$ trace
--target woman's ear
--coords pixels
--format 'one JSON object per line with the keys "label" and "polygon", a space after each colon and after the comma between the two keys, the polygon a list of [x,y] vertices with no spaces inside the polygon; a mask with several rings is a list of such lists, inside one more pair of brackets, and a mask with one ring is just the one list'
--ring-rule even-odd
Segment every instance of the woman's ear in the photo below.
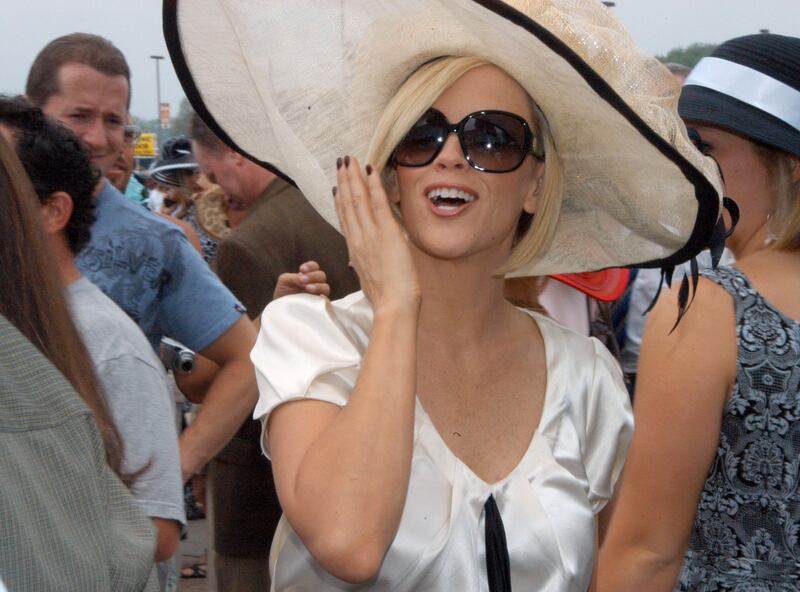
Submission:
{"label": "woman's ear", "polygon": [[48,196],[47,201],[40,206],[41,217],[45,232],[49,235],[57,234],[64,230],[68,224],[72,214],[74,207],[71,196],[65,192],[61,191],[57,191]]}
{"label": "woman's ear", "polygon": [[789,155],[790,169],[791,169],[792,179],[794,183],[800,182],[800,156],[795,155],[791,154],[793,155]]}
{"label": "woman's ear", "polygon": [[523,210],[527,213],[534,214],[537,208],[538,202],[541,197],[544,182],[543,177],[543,171],[540,171],[536,177],[533,189],[526,198],[523,204]]}

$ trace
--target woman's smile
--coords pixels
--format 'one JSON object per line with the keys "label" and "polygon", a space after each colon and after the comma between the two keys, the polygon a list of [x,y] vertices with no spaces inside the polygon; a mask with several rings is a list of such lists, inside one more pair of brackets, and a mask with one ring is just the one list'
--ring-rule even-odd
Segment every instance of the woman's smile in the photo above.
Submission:
{"label": "woman's smile", "polygon": [[447,183],[439,183],[427,186],[423,193],[431,210],[435,215],[443,217],[453,217],[465,211],[472,205],[478,201],[479,197],[478,193],[474,190],[463,185]]}

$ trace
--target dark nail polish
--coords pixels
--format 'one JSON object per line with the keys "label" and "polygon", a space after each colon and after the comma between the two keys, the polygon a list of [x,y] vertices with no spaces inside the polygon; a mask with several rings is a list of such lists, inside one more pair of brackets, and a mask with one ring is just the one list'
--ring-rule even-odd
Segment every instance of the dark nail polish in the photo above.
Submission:
{"label": "dark nail polish", "polygon": [[337,187],[335,186],[333,187],[332,188],[332,195],[335,197],[337,193]]}
{"label": "dark nail polish", "polygon": [[366,168],[366,173],[368,176],[372,174],[373,170],[372,166],[369,164],[367,164],[365,168]]}
{"label": "dark nail polish", "polygon": [[350,162],[350,158],[347,154],[344,158],[344,163],[345,167],[349,167]]}
{"label": "dark nail polish", "polygon": [[343,163],[342,159],[340,156],[336,161],[336,166],[337,170],[340,169]]}

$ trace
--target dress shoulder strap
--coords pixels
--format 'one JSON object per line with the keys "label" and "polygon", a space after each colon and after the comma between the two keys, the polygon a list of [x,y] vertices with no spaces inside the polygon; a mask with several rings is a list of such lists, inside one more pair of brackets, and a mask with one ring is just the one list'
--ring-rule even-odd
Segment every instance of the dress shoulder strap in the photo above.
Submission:
{"label": "dress shoulder strap", "polygon": [[755,294],[755,291],[746,275],[735,267],[720,266],[715,269],[709,269],[701,271],[700,275],[714,282],[719,285],[724,289],[737,301]]}

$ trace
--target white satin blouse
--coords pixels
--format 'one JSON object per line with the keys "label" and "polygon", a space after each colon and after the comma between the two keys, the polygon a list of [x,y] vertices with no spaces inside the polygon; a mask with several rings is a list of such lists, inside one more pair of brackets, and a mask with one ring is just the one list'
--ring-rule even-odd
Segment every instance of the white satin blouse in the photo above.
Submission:
{"label": "white satin blouse", "polygon": [[[507,477],[493,484],[482,481],[448,449],[417,399],[412,466],[408,494],[399,529],[374,582],[352,586],[328,574],[312,557],[286,519],[282,517],[272,545],[270,567],[273,591],[314,592],[351,590],[487,592],[484,531],[484,503],[493,494],[502,517],[508,545],[512,586],[515,591],[585,592],[590,582],[595,552],[595,515],[611,497],[632,433],[632,414],[618,365],[600,342],[579,335],[542,316],[531,313],[540,328],[546,349],[547,385],[541,420],[524,456]],[[311,295],[288,296],[272,302],[263,313],[259,337],[251,356],[255,366],[260,394],[253,416],[265,425],[271,411],[284,402],[310,397],[345,407],[354,387],[371,330],[372,309],[361,291],[335,302]]]}

